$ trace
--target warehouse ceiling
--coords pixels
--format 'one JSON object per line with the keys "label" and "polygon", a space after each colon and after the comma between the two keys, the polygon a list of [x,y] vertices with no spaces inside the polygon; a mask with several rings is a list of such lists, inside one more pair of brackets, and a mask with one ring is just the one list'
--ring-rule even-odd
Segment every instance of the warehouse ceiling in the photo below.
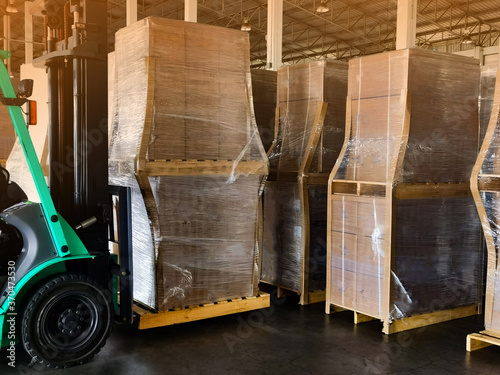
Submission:
{"label": "warehouse ceiling", "polygon": [[[355,56],[371,54],[395,48],[397,0],[328,0],[329,11],[325,13],[316,12],[320,0],[284,0],[283,25],[283,62],[294,63],[308,59],[331,58],[347,60]],[[486,47],[498,44],[500,33],[500,0],[419,0],[417,12],[417,44],[423,48],[452,52],[469,49],[476,45]],[[251,26],[250,34],[252,67],[264,67],[266,60],[267,0],[198,0],[198,22],[224,27],[239,29],[244,19],[248,19]],[[138,8],[139,18],[154,16],[176,19],[184,19],[184,0],[139,0]],[[11,49],[13,53],[12,70],[16,75],[24,58],[24,0],[13,0],[20,12],[11,15]],[[109,51],[114,50],[114,32],[125,26],[126,0],[108,0]],[[34,43],[35,57],[43,52],[43,17],[34,17],[35,38]],[[9,0],[0,0],[0,15],[5,15]],[[472,44],[462,43],[468,36],[472,39]],[[3,30],[4,16],[0,21]]]}

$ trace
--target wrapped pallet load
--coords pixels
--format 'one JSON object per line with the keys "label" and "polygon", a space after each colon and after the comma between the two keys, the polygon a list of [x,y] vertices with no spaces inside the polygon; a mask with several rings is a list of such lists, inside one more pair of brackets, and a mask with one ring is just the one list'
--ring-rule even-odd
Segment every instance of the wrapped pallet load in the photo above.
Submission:
{"label": "wrapped pallet load", "polygon": [[[483,143],[471,177],[471,188],[482,224],[483,231],[487,248],[487,270],[484,321],[485,331],[468,335],[467,340],[467,351],[473,351],[491,345],[500,346],[500,229],[500,138],[500,81],[496,79],[496,84],[491,102],[489,122]],[[495,78],[496,74],[492,72],[487,76]]]}
{"label": "wrapped pallet load", "polygon": [[405,49],[351,60],[349,66],[348,122],[343,152],[331,174],[329,187],[327,313],[336,309],[354,310],[356,322],[374,319],[383,321],[385,334],[479,313],[480,309],[483,263],[479,222],[469,187],[469,180],[478,150],[478,95],[480,72],[478,60],[417,49]]}
{"label": "wrapped pallet load", "polygon": [[160,311],[240,297],[250,297],[256,295],[259,272],[259,257],[256,231],[261,184],[268,170],[268,163],[255,122],[252,105],[248,34],[234,30],[187,22],[156,18],[146,18],[116,33],[115,51],[111,65],[114,103],[111,104],[110,177],[112,183],[132,187],[132,208],[134,283],[134,298],[144,305]]}
{"label": "wrapped pallet load", "polygon": [[327,183],[329,174],[341,150],[344,138],[348,64],[344,62],[326,60],[281,67],[278,72],[278,99],[279,123],[275,133],[277,137],[269,154],[271,169],[264,195],[264,229],[262,273],[261,280],[266,283],[277,286],[282,289],[300,294],[300,304],[306,304],[320,301],[325,299],[326,271]]}

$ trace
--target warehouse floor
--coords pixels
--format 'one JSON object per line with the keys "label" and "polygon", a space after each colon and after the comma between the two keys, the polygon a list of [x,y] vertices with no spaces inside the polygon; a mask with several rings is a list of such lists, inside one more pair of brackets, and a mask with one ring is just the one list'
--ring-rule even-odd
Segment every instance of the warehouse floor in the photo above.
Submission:
{"label": "warehouse floor", "polygon": [[469,374],[500,374],[500,347],[490,347],[468,354],[465,349],[466,334],[482,330],[482,316],[472,317],[388,336],[381,334],[381,323],[374,321],[354,326],[352,312],[344,312],[329,316],[324,314],[324,303],[299,307],[297,297],[287,297],[280,300],[272,297],[272,306],[268,309],[180,325],[140,331],[133,327],[117,326],[103,349],[90,363],[64,370],[50,370],[36,366],[28,370],[29,357],[18,346],[16,357],[16,368],[7,367],[6,351],[0,352],[0,375],[37,373],[81,375],[86,374],[136,374],[140,375],[159,374],[327,374]]}

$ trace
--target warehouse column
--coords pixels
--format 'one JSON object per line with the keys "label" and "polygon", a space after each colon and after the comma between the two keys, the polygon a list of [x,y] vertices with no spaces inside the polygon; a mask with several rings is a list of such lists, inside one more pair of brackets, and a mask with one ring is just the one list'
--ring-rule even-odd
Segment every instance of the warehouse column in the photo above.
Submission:
{"label": "warehouse column", "polygon": [[398,0],[397,17],[396,49],[402,49],[409,48],[415,46],[416,36],[417,3],[417,0]]}
{"label": "warehouse column", "polygon": [[[11,46],[10,39],[10,15],[8,14],[3,16],[3,29],[4,45],[3,49],[9,51]],[[5,59],[7,60],[3,62],[6,66],[9,73],[10,75],[11,73],[11,60],[13,59]]]}
{"label": "warehouse column", "polygon": [[190,22],[197,22],[197,0],[185,0],[185,13],[184,20]]}
{"label": "warehouse column", "polygon": [[483,66],[484,64],[484,50],[482,46],[475,46],[474,49],[474,58],[479,60],[480,61],[480,65]]}
{"label": "warehouse column", "polygon": [[31,13],[32,2],[26,1],[25,4],[25,63],[30,65],[33,61],[33,17]]}
{"label": "warehouse column", "polygon": [[126,0],[126,24],[127,26],[137,22],[137,0]]}
{"label": "warehouse column", "polygon": [[268,13],[267,36],[267,62],[266,69],[277,71],[282,64],[282,40],[283,18],[283,0],[268,0]]}

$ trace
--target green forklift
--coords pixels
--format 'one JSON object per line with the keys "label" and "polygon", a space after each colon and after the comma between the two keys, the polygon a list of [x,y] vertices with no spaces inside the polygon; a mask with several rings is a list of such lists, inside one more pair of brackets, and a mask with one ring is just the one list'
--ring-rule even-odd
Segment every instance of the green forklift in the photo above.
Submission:
{"label": "green forklift", "polygon": [[[21,343],[36,363],[42,363],[50,367],[61,368],[86,362],[103,347],[115,321],[129,324],[132,320],[132,303],[130,191],[126,187],[108,186],[107,105],[107,2],[103,0],[46,0],[42,11],[48,31],[46,50],[34,63],[47,69],[49,84],[49,188],[34,148],[22,110],[32,92],[33,81],[22,80],[16,93],[3,60],[12,57],[9,51],[0,51],[0,105],[7,105],[41,203],[30,202],[19,186],[10,180],[9,171],[0,167],[0,340],[2,348],[13,349],[17,343]],[[110,253],[110,241],[119,243],[119,254]]]}

